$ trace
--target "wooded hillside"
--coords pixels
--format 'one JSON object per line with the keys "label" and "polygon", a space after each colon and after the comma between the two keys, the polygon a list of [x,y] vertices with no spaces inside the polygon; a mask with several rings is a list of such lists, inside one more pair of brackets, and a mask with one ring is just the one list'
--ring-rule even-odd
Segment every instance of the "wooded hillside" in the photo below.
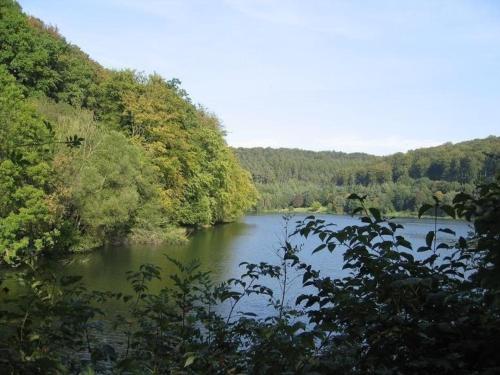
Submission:
{"label": "wooded hillside", "polygon": [[[118,71],[106,69],[91,59],[76,46],[70,44],[59,34],[57,29],[23,13],[17,3],[9,0],[0,0],[0,160],[0,246],[6,259],[17,253],[68,248],[83,249],[94,247],[110,241],[160,241],[183,238],[178,226],[201,226],[233,220],[255,204],[256,192],[248,173],[242,168],[224,139],[224,133],[216,116],[192,101],[176,79],[166,80],[158,75],[147,75],[130,70]],[[80,147],[67,147],[67,138],[85,138]]]}
{"label": "wooded hillside", "polygon": [[283,209],[290,207],[308,207],[321,205],[336,212],[342,212],[349,208],[349,202],[344,198],[351,192],[366,194],[372,198],[372,203],[390,212],[413,212],[434,193],[439,193],[445,201],[450,202],[457,191],[471,191],[474,183],[490,180],[499,169],[498,159],[500,148],[500,137],[491,136],[485,139],[479,139],[453,144],[449,143],[436,147],[424,148],[382,157],[359,153],[344,153],[331,151],[315,152],[296,149],[246,148],[234,149],[243,166],[250,171],[261,195],[257,208],[262,210]]}

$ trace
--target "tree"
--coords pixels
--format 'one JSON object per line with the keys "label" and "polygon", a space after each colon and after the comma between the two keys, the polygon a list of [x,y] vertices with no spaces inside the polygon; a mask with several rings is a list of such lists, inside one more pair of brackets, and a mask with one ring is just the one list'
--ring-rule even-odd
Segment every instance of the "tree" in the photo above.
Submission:
{"label": "tree", "polygon": [[60,215],[61,207],[53,200],[53,170],[51,166],[51,146],[46,143],[52,136],[50,129],[47,125],[24,100],[21,88],[16,84],[14,79],[4,68],[0,66],[0,155],[0,189],[2,193],[0,199],[0,241],[1,257],[8,262],[20,254],[29,254],[56,249],[61,242],[67,240],[64,235],[64,226],[60,221]]}

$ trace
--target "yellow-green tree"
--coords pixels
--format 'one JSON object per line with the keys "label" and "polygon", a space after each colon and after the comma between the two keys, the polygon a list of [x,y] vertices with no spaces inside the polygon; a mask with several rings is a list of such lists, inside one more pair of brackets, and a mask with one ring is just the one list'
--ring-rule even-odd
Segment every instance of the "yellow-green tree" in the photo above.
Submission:
{"label": "yellow-green tree", "polygon": [[194,225],[206,225],[231,220],[240,215],[255,203],[256,194],[249,175],[242,170],[234,156],[224,141],[222,129],[216,117],[193,105],[182,95],[177,85],[167,82],[157,75],[146,77],[138,76],[137,81],[141,83],[135,90],[128,91],[123,97],[122,125],[132,137],[139,140],[160,170],[163,187],[162,195],[164,207],[172,218],[181,224]]}

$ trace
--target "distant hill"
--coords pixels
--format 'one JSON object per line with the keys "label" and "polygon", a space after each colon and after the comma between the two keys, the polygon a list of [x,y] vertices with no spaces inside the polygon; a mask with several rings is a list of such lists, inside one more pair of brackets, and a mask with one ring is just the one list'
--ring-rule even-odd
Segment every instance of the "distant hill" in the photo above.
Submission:
{"label": "distant hill", "polygon": [[[387,197],[384,203],[390,203],[388,210],[414,212],[418,203],[438,191],[450,199],[458,190],[470,190],[474,183],[490,179],[499,171],[498,156],[500,152],[500,137],[491,136],[484,139],[477,139],[454,144],[448,143],[435,147],[423,148],[381,157],[362,153],[347,153],[331,151],[316,152],[297,149],[278,148],[238,148],[234,149],[242,165],[250,172],[261,194],[258,209],[283,209],[289,207],[309,207],[315,200],[327,207],[332,207],[332,200],[340,200],[350,191],[363,191],[373,195],[380,194]],[[339,203],[335,209],[339,210]]]}

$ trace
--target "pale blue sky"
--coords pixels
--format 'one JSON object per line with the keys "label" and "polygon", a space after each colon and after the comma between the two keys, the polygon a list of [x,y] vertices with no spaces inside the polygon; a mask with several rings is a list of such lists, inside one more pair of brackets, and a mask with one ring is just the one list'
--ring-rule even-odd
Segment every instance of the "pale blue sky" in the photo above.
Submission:
{"label": "pale blue sky", "polygon": [[413,148],[500,134],[500,1],[472,0],[359,1],[211,0],[20,0],[24,10],[59,28],[64,36],[106,67],[119,68],[127,67],[147,72],[157,72],[167,78],[178,77],[194,101],[203,104],[220,117],[228,133],[227,142],[233,146],[294,147],[317,150],[361,151],[378,154],[386,154]]}

